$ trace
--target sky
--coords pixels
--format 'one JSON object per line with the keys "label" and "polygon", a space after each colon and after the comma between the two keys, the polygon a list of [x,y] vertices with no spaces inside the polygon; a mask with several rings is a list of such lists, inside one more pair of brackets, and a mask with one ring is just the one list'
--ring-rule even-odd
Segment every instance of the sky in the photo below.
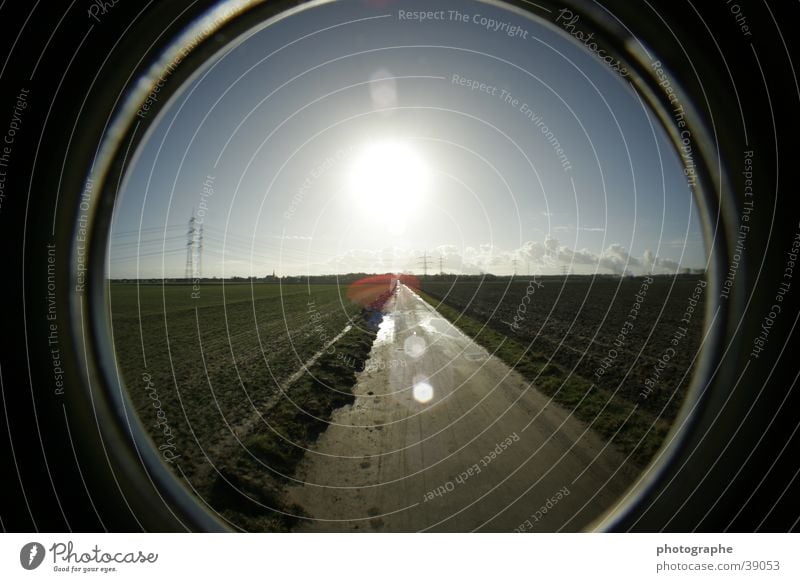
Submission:
{"label": "sky", "polygon": [[[159,113],[134,156],[116,203],[109,248],[107,275],[112,278],[184,277],[189,249],[193,276],[215,277],[348,273],[427,272],[515,274],[602,273],[636,274],[704,268],[706,261],[698,214],[678,158],[658,124],[629,84],[567,35],[523,15],[480,2],[436,2],[445,19],[421,22],[407,15],[416,9],[431,10],[430,3],[355,0],[307,8],[251,31],[212,58]],[[514,36],[486,28],[484,18],[520,27]],[[456,8],[467,20],[449,17]]]}

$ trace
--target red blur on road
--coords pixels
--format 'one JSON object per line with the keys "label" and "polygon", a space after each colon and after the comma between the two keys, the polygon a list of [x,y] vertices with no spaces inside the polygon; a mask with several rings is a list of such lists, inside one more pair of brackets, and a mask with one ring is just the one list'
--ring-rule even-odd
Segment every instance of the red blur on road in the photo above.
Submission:
{"label": "red blur on road", "polygon": [[420,289],[419,279],[415,275],[386,273],[388,274],[374,275],[360,279],[350,284],[347,290],[347,297],[355,303],[367,309],[382,311],[384,305],[394,292],[399,282],[415,291]]}

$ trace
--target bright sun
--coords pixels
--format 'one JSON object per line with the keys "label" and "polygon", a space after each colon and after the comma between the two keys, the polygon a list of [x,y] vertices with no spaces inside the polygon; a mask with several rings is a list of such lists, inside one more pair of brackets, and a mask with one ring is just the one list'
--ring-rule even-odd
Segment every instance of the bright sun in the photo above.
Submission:
{"label": "bright sun", "polygon": [[387,141],[369,144],[358,154],[350,170],[350,189],[358,205],[372,220],[377,218],[387,221],[390,225],[405,221],[418,211],[425,194],[429,181],[429,170],[423,159],[413,148],[402,142]]}

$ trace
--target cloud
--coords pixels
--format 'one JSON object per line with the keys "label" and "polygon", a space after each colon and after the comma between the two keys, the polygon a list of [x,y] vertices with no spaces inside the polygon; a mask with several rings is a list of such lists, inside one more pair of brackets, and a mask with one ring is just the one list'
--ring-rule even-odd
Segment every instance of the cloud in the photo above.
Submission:
{"label": "cloud", "polygon": [[396,247],[387,247],[379,249],[349,249],[327,262],[339,272],[351,271],[356,272],[378,272],[401,271],[414,269],[417,265],[417,258],[422,256],[422,252]]}
{"label": "cloud", "polygon": [[555,238],[548,234],[545,236],[544,245],[548,254],[552,256],[557,254],[560,247],[560,243],[558,239]]}
{"label": "cloud", "polygon": [[687,237],[679,237],[666,241],[661,241],[661,246],[667,247],[682,248],[687,248],[702,243],[702,237],[696,234],[693,234]]}
{"label": "cloud", "polygon": [[459,254],[459,248],[455,245],[439,245],[435,250],[439,255],[447,257],[448,256]]}
{"label": "cloud", "polygon": [[656,257],[649,249],[644,251],[641,257],[635,256],[622,244],[612,243],[599,253],[586,248],[574,249],[564,245],[554,236],[546,235],[542,241],[528,240],[516,249],[505,249],[489,243],[465,247],[453,245],[441,245],[432,249],[413,249],[394,247],[379,249],[352,249],[339,256],[329,264],[339,270],[378,272],[403,271],[422,272],[422,255],[428,256],[428,273],[439,273],[441,257],[444,272],[466,274],[493,273],[502,275],[512,273],[515,269],[519,272],[560,273],[566,268],[570,272],[627,275],[639,275],[649,273],[676,273],[680,268],[680,264],[672,259]]}
{"label": "cloud", "polygon": [[624,246],[615,243],[611,245],[601,253],[599,265],[608,269],[613,273],[621,275],[624,274],[634,273],[632,267],[637,267],[641,265],[641,261],[630,255]]}
{"label": "cloud", "polygon": [[539,262],[543,260],[547,253],[547,249],[544,244],[537,241],[529,241],[524,243],[517,252],[520,259],[528,261]]}
{"label": "cloud", "polygon": [[598,260],[598,256],[593,253],[587,249],[583,248],[585,249],[577,250],[572,252],[572,261],[578,264],[584,264],[588,265],[597,264]]}
{"label": "cloud", "polygon": [[671,259],[656,257],[651,250],[648,249],[643,252],[643,266],[645,272],[654,273],[677,273],[681,267],[680,263]]}
{"label": "cloud", "polygon": [[671,259],[661,258],[656,259],[656,265],[661,268],[670,272],[677,272],[680,268],[680,263]]}
{"label": "cloud", "polygon": [[650,249],[646,249],[643,254],[643,265],[646,270],[652,272],[653,268],[655,265],[655,257]]}
{"label": "cloud", "polygon": [[466,247],[462,254],[463,264],[481,270],[487,270],[493,267],[498,267],[504,265],[510,265],[514,257],[512,252],[499,249],[493,245],[489,244],[483,244],[476,247]]}
{"label": "cloud", "polygon": [[314,238],[310,236],[299,235],[275,235],[270,238],[281,240],[295,240],[310,241]]}
{"label": "cloud", "polygon": [[553,231],[564,232],[573,232],[577,231],[588,232],[604,232],[607,230],[603,227],[598,227],[584,226],[578,227],[571,225],[561,225],[553,227]]}

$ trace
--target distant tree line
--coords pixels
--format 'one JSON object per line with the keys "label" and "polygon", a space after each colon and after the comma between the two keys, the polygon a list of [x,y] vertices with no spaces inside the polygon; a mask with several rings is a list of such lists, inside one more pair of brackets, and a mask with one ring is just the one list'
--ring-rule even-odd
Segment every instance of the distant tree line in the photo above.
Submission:
{"label": "distant tree line", "polygon": [[[213,277],[207,277],[194,281],[188,281],[184,278],[154,278],[136,279],[132,278],[112,279],[111,282],[117,284],[171,284],[180,285],[200,282],[205,283],[217,284],[226,283],[238,284],[256,282],[262,283],[299,284],[349,284],[368,277],[374,277],[376,273],[365,273],[361,272],[341,274],[276,276],[272,274],[261,277],[252,277],[236,276],[223,278]],[[566,278],[597,278],[601,279],[614,278],[620,278],[620,274],[588,274],[524,275],[497,275],[489,273],[481,274],[462,274],[447,273],[443,274],[430,274],[426,277],[420,276],[421,280],[433,282],[454,282],[491,281],[528,280],[534,278],[548,280],[562,280]],[[657,277],[695,277],[699,275],[705,275],[705,269],[685,269],[679,274],[664,274],[650,275]]]}

